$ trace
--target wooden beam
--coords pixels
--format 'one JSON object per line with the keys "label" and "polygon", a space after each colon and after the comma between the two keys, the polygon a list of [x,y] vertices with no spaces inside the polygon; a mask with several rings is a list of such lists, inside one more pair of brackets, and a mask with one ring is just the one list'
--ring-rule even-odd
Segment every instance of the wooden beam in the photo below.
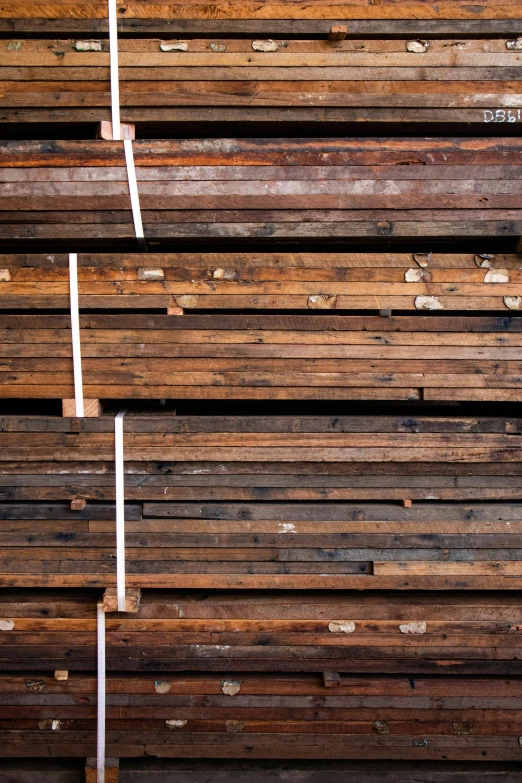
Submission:
{"label": "wooden beam", "polygon": [[[125,611],[129,613],[134,613],[138,612],[141,599],[141,588],[126,588],[126,606]],[[118,611],[117,604],[117,590],[114,588],[106,588],[103,598],[103,611],[109,613]]]}
{"label": "wooden beam", "polygon": [[339,687],[341,684],[341,680],[340,676],[338,672],[328,671],[323,671],[322,675],[323,677],[324,686],[328,688],[335,687]]}
{"label": "wooden beam", "polygon": [[[99,399],[84,399],[84,416],[87,418],[94,418],[99,417],[102,413],[102,407]],[[76,417],[76,403],[75,399],[62,399],[62,417]]]}
{"label": "wooden beam", "polygon": [[328,36],[328,40],[332,42],[345,40],[348,30],[347,25],[333,25],[330,29]]}
{"label": "wooden beam", "polygon": [[[96,138],[102,140],[107,140],[112,141],[113,139],[112,122],[103,120],[99,124],[97,129]],[[122,137],[134,140],[136,136],[135,124],[126,123],[121,125]]]}

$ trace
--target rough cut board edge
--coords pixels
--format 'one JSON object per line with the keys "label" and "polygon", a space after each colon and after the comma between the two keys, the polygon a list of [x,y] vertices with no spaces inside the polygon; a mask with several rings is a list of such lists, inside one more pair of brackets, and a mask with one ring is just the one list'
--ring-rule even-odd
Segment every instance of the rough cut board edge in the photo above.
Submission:
{"label": "rough cut board edge", "polygon": [[[295,783],[345,783],[348,779],[353,783],[418,783],[421,774],[423,783],[493,783],[520,783],[520,767],[514,762],[491,762],[483,760],[479,762],[445,762],[442,766],[439,762],[419,761],[414,762],[406,761],[291,761],[291,772]],[[185,760],[151,759],[142,760],[124,759],[120,769],[120,783],[229,783],[264,783],[268,780],[277,783],[288,780],[289,762],[271,761]],[[79,765],[77,760],[44,758],[36,760],[3,760],[0,772],[0,783],[12,783],[23,779],[23,783],[85,783],[83,764]]]}
{"label": "rough cut board edge", "polygon": [[[102,406],[99,399],[84,399],[84,417],[89,418],[98,418],[102,413]],[[76,417],[76,399],[64,399],[62,401],[62,417]]]}
{"label": "rough cut board edge", "polygon": [[[169,574],[128,575],[126,581],[128,587],[156,589],[201,589],[306,590],[472,590],[522,590],[522,577],[505,575],[489,576],[411,576],[381,577],[352,575],[346,576],[296,575],[242,575],[238,576]],[[106,588],[116,585],[116,575],[0,574],[0,587],[23,588]]]}
{"label": "rough cut board edge", "polygon": [[[346,19],[300,20],[276,19],[257,20],[249,19],[235,20],[167,19],[155,20],[118,18],[119,35],[123,37],[137,33],[180,35],[199,34],[225,36],[229,33],[244,36],[256,36],[278,38],[284,35],[299,36],[327,36],[332,26],[348,23]],[[469,19],[465,20],[405,19],[390,19],[386,20],[386,35],[409,36],[471,36],[475,35],[516,36],[522,32],[522,24],[517,19]],[[108,25],[106,19],[76,19],[16,18],[0,19],[0,32],[15,34],[33,33],[52,36],[91,33],[103,38],[108,38]],[[361,19],[349,19],[349,38],[369,35],[383,36],[383,20]]]}

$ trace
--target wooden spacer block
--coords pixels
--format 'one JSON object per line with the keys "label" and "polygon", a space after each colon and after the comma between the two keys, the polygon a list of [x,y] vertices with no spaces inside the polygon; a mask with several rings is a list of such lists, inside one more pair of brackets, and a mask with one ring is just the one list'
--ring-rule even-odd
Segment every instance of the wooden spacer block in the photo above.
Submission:
{"label": "wooden spacer block", "polygon": [[177,306],[172,306],[167,308],[167,315],[172,316],[183,316],[184,314],[184,309],[176,305]]}
{"label": "wooden spacer block", "polygon": [[[99,399],[84,399],[84,416],[89,418],[94,417],[99,417],[103,411]],[[62,399],[62,413],[63,417],[76,417],[76,405],[74,399]]]}
{"label": "wooden spacer block", "polygon": [[322,673],[323,677],[324,687],[339,687],[341,684],[341,679],[339,674],[340,673],[336,672],[327,671]]}
{"label": "wooden spacer block", "polygon": [[70,507],[72,511],[81,511],[86,507],[87,503],[86,499],[84,498],[75,498],[70,502]]}
{"label": "wooden spacer block", "polygon": [[55,670],[54,675],[54,679],[58,681],[67,681],[69,676],[69,671],[65,670]]}
{"label": "wooden spacer block", "polygon": [[[105,758],[105,783],[118,783],[119,771],[119,759]],[[96,758],[89,758],[86,760],[85,773],[85,783],[98,783],[97,778],[97,762]]]}
{"label": "wooden spacer block", "polygon": [[328,36],[328,41],[340,41],[345,39],[348,31],[347,25],[333,25],[330,29]]}
{"label": "wooden spacer block", "polygon": [[410,499],[403,499],[402,502],[402,504],[404,508],[408,508],[412,507],[412,500]]}
{"label": "wooden spacer block", "polygon": [[[103,140],[113,140],[112,127],[112,121],[101,121],[98,126],[96,138]],[[136,139],[135,130],[135,124],[121,124],[121,132],[122,138]]]}
{"label": "wooden spacer block", "polygon": [[[141,597],[141,588],[126,588],[126,606],[125,611],[129,613],[136,613],[139,609]],[[106,588],[103,598],[103,612],[117,612],[117,592],[116,588]]]}
{"label": "wooden spacer block", "polygon": [[392,313],[392,310],[388,308],[384,308],[379,311],[379,315],[382,317],[391,317]]}

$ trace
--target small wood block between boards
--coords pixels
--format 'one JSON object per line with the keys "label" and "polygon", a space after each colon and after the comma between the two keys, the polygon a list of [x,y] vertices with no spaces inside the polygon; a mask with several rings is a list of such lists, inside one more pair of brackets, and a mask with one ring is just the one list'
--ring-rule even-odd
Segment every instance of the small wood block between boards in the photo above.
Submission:
{"label": "small wood block between boards", "polygon": [[[112,122],[108,121],[101,121],[98,126],[96,137],[101,140],[106,140],[113,141],[112,126]],[[121,124],[121,135],[122,139],[130,139],[134,140],[136,137],[135,128],[135,124]]]}
{"label": "small wood block between boards", "polygon": [[324,685],[326,687],[339,687],[341,684],[341,679],[339,673],[330,671],[325,671],[322,673]]}
{"label": "small wood block between boards", "polygon": [[[127,588],[125,592],[126,594],[126,605],[125,612],[132,613],[136,613],[139,608],[141,597],[141,588]],[[118,612],[117,601],[117,590],[114,588],[106,588],[103,598],[103,612]]]}
{"label": "small wood block between boards", "polygon": [[412,500],[410,499],[403,499],[402,502],[402,506],[405,508],[411,508],[412,506]]}
{"label": "small wood block between boards", "polygon": [[85,499],[86,498],[75,498],[70,502],[70,507],[72,511],[81,511],[86,507],[87,503]]}
{"label": "small wood block between boards", "polygon": [[[105,783],[118,783],[119,771],[119,759],[105,758]],[[85,783],[97,783],[97,762],[96,758],[89,758],[86,760],[85,773]]]}
{"label": "small wood block between boards", "polygon": [[[99,399],[84,399],[84,417],[90,418],[99,417],[102,412],[102,407]],[[76,417],[76,403],[74,399],[62,399],[62,417]]]}
{"label": "small wood block between boards", "polygon": [[330,29],[328,36],[328,41],[341,41],[345,39],[348,31],[347,25],[333,25]]}
{"label": "small wood block between boards", "polygon": [[67,681],[69,676],[69,671],[67,670],[55,670],[54,673],[54,679],[57,681]]}

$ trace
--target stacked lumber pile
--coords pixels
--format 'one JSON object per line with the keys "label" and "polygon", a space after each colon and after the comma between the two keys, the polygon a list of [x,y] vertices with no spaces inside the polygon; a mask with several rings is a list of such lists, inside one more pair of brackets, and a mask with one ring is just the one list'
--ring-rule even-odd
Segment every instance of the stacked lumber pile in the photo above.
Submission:
{"label": "stacked lumber pile", "polygon": [[[195,502],[320,501],[465,501],[522,501],[522,456],[519,443],[522,430],[522,419],[501,417],[397,416],[319,416],[315,415],[285,416],[176,415],[171,411],[162,413],[128,410],[124,420],[125,476],[125,499],[135,505],[155,501],[155,513],[159,513],[157,501]],[[50,416],[1,416],[0,421],[0,497],[3,503],[63,503],[82,498],[90,504],[115,501],[115,471],[113,449],[114,418],[106,414],[94,419]],[[398,508],[397,513],[425,513],[427,506],[415,505],[415,512]],[[81,521],[81,515],[70,515],[70,524]],[[139,532],[130,521],[130,507],[128,532]],[[264,532],[278,533],[277,524]]]}
{"label": "stacked lumber pile", "polygon": [[[329,253],[156,253],[147,256],[133,253],[78,253],[79,302],[81,308],[133,310],[180,308],[187,311],[210,310],[314,310],[318,309],[423,311],[430,308],[453,311],[505,311],[516,308],[522,282],[522,255],[518,254],[382,253],[347,253],[334,251]],[[0,308],[4,310],[68,309],[69,305],[69,259],[65,253],[0,255]],[[322,343],[333,336],[320,333]],[[189,335],[184,335],[183,342],[189,342]]]}
{"label": "stacked lumber pile", "polygon": [[[229,315],[217,314],[176,318],[169,315],[121,314],[80,316],[81,336],[85,345],[83,371],[85,397],[107,399],[349,400],[519,401],[521,380],[520,346],[522,341],[522,319],[510,312],[507,316],[436,316],[401,315],[386,317],[359,315]],[[69,315],[23,315],[0,315],[1,336],[0,398],[70,398],[74,396],[70,320]]]}
{"label": "stacked lumber pile", "polygon": [[[396,40],[351,39],[347,40],[200,38],[165,40],[154,38],[122,38],[119,48],[122,117],[125,122],[139,124],[154,122],[278,122],[285,121],[429,123],[502,123],[507,127],[522,120],[519,74],[522,47],[518,39],[478,38],[467,32],[464,39]],[[109,121],[111,100],[109,41],[105,38],[84,40],[37,38],[27,22],[24,32],[0,43],[0,83],[4,92],[0,100],[0,119],[4,122],[44,122],[49,123]]]}
{"label": "stacked lumber pile", "polygon": [[[125,428],[127,551],[128,583],[138,586],[326,588],[446,589],[520,588],[522,547],[520,419],[373,418],[281,417],[272,418],[175,416],[167,413],[128,415]],[[44,577],[48,586],[108,586],[114,584],[114,417],[79,419],[5,416],[0,422],[0,471],[2,488],[0,573],[4,585],[27,586]],[[469,503],[455,506],[441,502],[444,497]],[[412,498],[431,501],[428,505],[412,505]],[[388,502],[400,498],[406,507]]]}
{"label": "stacked lumber pile", "polygon": [[[438,679],[398,677],[341,677],[337,688],[326,694],[322,679],[315,675],[235,675],[225,679],[209,674],[171,675],[167,680],[146,674],[138,676],[110,675],[107,679],[107,744],[124,756],[135,758],[148,756],[182,758],[188,753],[194,758],[274,758],[352,758],[481,760],[517,760],[521,757],[518,737],[522,724],[512,718],[511,702],[519,702],[520,687],[516,680],[495,679],[495,693],[488,678]],[[89,756],[94,752],[96,729],[96,678],[74,673],[64,683],[53,678],[0,675],[0,700],[9,702],[9,728],[0,728],[0,735],[9,756]]]}
{"label": "stacked lumber pile", "polygon": [[[306,783],[320,783],[327,779],[333,783],[344,783],[347,777],[354,783],[371,783],[385,775],[388,783],[418,783],[421,774],[423,783],[462,783],[463,775],[483,783],[518,783],[519,769],[517,762],[462,762],[389,761],[380,759],[376,761],[320,761],[225,760],[221,759],[212,760],[146,759],[133,759],[111,760],[111,766],[105,771],[115,779],[115,771],[118,766],[119,779],[123,783],[170,783],[174,780],[184,783],[263,783],[267,780],[278,781],[289,775],[290,769],[294,780]],[[78,759],[48,759],[22,760],[5,759],[0,770],[0,783],[84,783],[86,771],[92,773],[92,765],[85,770]]]}
{"label": "stacked lumber pile", "polygon": [[[113,140],[115,47],[109,43],[107,0],[7,0],[0,7],[0,553],[0,783],[315,783],[420,783],[515,783],[522,754],[520,590],[522,586],[522,352],[522,144],[517,130],[521,115],[522,12],[518,0],[431,2],[274,0],[270,3],[125,0],[117,5],[119,92],[125,141]],[[117,551],[115,516],[124,520],[125,612],[117,612]],[[123,411],[123,467],[115,461],[115,416]],[[86,416],[77,413],[80,365]],[[77,254],[79,313],[76,320],[73,270]]]}
{"label": "stacked lumber pile", "polygon": [[[522,140],[516,137],[462,138],[349,138],[245,139],[135,141],[133,150],[146,240],[160,243],[175,239],[255,239],[260,240],[370,238],[384,239],[407,237],[519,237],[522,233],[521,185],[522,169]],[[122,141],[0,142],[0,239],[38,250],[38,241],[101,244],[135,237]]]}
{"label": "stacked lumber pile", "polygon": [[[337,686],[332,672],[392,675],[461,675],[510,677],[518,675],[522,641],[518,595],[511,593],[406,592],[258,591],[178,591],[161,589],[144,591],[137,613],[106,616],[107,667],[114,672],[161,672],[194,670],[220,672],[330,672],[325,685]],[[11,626],[0,649],[0,665],[6,673],[23,670],[92,672],[96,667],[96,607],[90,590],[24,590],[2,590],[0,610]],[[513,701],[513,720],[518,720],[518,709]]]}

